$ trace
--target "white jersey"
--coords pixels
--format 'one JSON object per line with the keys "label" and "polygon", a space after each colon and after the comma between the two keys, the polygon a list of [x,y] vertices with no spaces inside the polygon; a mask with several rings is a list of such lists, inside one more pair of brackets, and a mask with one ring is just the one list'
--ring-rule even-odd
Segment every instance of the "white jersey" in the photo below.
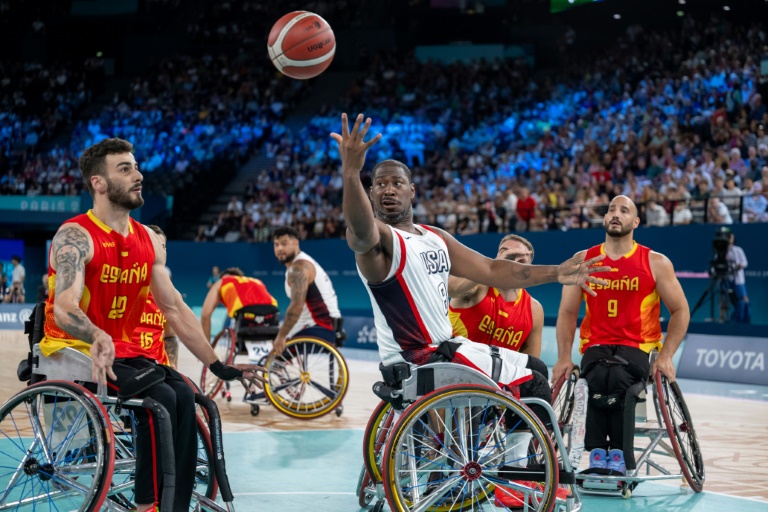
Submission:
{"label": "white jersey", "polygon": [[374,313],[378,347],[382,361],[387,364],[403,360],[417,364],[424,364],[434,350],[435,346],[452,338],[452,327],[448,317],[448,303],[447,282],[450,269],[450,261],[445,241],[431,230],[421,226],[415,226],[421,234],[410,233],[389,226],[393,237],[393,248],[392,265],[385,280],[379,283],[369,283],[357,268],[369,294]]}
{"label": "white jersey", "polygon": [[[292,261],[304,260],[310,262],[315,268],[315,278],[313,282],[309,283],[305,303],[302,308],[300,316],[297,322],[288,334],[288,339],[298,332],[309,327],[319,326],[333,331],[332,318],[340,318],[341,316],[338,306],[338,299],[329,277],[322,267],[311,257],[302,251]],[[291,298],[291,291],[286,272],[285,289],[287,296]]]}
{"label": "white jersey", "polygon": [[[489,376],[493,375],[493,358],[490,345],[473,342],[460,336],[452,336],[452,326],[448,317],[449,298],[447,291],[447,282],[451,265],[446,243],[442,238],[426,226],[415,226],[420,235],[414,234],[388,226],[393,234],[393,252],[392,265],[386,278],[381,283],[369,283],[362,274],[358,265],[358,272],[369,293],[374,313],[380,358],[385,365],[406,361],[418,365],[426,364],[439,345],[449,340],[458,347],[453,355],[452,362],[469,366]],[[498,384],[509,389],[513,386],[518,386],[532,378],[532,371],[526,367],[529,355],[509,350],[501,350],[498,355],[502,361]]]}

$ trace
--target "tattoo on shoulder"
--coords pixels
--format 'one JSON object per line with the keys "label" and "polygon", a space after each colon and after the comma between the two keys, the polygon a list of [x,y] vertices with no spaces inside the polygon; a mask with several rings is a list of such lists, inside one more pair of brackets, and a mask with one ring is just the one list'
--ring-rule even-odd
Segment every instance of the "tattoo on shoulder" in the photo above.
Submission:
{"label": "tattoo on shoulder", "polygon": [[305,271],[306,267],[302,265],[297,266],[298,262],[293,264],[288,272],[287,279],[291,289],[292,300],[297,299],[303,302],[309,284],[307,275]]}
{"label": "tattoo on shoulder", "polygon": [[78,273],[84,271],[84,262],[90,248],[89,241],[87,235],[77,228],[73,227],[64,227],[57,233],[52,242],[52,255],[57,267],[57,275],[56,292],[58,293],[68,289],[74,284]]}

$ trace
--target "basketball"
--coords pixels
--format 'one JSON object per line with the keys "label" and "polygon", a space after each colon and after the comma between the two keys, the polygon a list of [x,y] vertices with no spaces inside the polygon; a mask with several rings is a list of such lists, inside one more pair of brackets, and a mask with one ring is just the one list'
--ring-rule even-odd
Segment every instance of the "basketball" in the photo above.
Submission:
{"label": "basketball", "polygon": [[268,51],[271,61],[280,72],[289,77],[297,79],[308,79],[316,77],[326,70],[332,61],[335,53],[335,36],[329,24],[319,15],[305,11],[295,11],[282,16],[273,26],[268,36]]}

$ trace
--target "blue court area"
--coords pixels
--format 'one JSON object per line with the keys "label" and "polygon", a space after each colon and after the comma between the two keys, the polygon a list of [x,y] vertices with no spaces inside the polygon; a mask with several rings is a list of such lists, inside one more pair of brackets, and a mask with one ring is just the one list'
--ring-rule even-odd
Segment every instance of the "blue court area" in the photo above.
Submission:
{"label": "blue court area", "polygon": [[[314,431],[306,430],[287,432],[254,432],[225,434],[224,439],[227,456],[227,468],[236,498],[235,507],[239,512],[264,511],[301,512],[311,511],[332,512],[361,510],[354,492],[362,462],[361,449],[363,430]],[[583,512],[655,511],[676,512],[768,512],[768,503],[733,497],[705,491],[699,494],[683,491],[677,486],[649,482],[640,485],[629,500],[607,497],[583,496]],[[488,503],[484,509],[490,512],[498,509]]]}

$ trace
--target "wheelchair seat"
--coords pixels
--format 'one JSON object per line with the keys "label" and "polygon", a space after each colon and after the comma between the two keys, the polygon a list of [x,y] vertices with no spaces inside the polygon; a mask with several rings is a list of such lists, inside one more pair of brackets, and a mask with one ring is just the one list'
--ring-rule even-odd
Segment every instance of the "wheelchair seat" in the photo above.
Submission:
{"label": "wheelchair seat", "polygon": [[235,332],[239,341],[256,341],[273,340],[279,331],[279,323],[280,315],[279,310],[276,306],[268,305],[252,305],[245,306],[236,312],[235,323]]}
{"label": "wheelchair seat", "polygon": [[48,380],[64,380],[74,382],[92,383],[92,359],[81,352],[69,347],[64,348],[55,352],[49,356],[43,356],[38,342],[33,347],[33,357],[32,374],[42,377]]}

